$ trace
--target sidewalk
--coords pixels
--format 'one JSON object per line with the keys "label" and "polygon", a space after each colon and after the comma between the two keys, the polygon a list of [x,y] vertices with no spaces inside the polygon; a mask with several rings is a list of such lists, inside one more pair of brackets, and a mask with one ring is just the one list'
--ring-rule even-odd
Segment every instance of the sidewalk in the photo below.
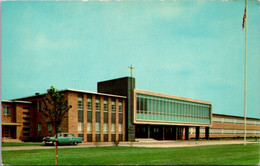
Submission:
{"label": "sidewalk", "polygon": [[[142,142],[132,142],[134,143],[128,142],[120,142],[118,146],[126,147],[130,147],[130,146],[134,147],[161,148],[183,147],[194,147],[199,146],[216,145],[235,144],[244,144],[244,140],[201,140],[197,141],[193,140],[189,140],[191,141],[152,141],[146,142],[148,141]],[[71,145],[63,145],[59,146],[59,149],[64,148],[78,148],[97,147],[113,146],[115,145],[111,142],[101,142],[97,143],[81,143],[77,145],[79,146]],[[8,147],[2,147],[1,151],[2,150],[25,150],[44,149],[54,149],[54,146],[12,146]],[[246,142],[249,143],[258,143],[259,145],[259,142]]]}

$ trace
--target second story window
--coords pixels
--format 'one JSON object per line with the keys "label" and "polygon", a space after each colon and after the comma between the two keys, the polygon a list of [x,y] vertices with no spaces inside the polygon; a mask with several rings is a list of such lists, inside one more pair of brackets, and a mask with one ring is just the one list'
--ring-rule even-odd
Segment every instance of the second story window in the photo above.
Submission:
{"label": "second story window", "polygon": [[3,114],[6,115],[10,115],[10,113],[11,111],[9,106],[3,106]]}
{"label": "second story window", "polygon": [[123,112],[123,105],[121,101],[119,103],[119,112]]}
{"label": "second story window", "polygon": [[100,101],[97,97],[96,102],[96,110],[100,110]]}
{"label": "second story window", "polygon": [[91,96],[88,96],[87,101],[87,108],[88,110],[92,110],[92,100]]}
{"label": "second story window", "polygon": [[41,108],[41,102],[39,101],[37,101],[37,111],[38,113]]}
{"label": "second story window", "polygon": [[104,111],[108,111],[108,102],[107,98],[105,98],[103,103],[104,105]]}
{"label": "second story window", "polygon": [[112,101],[111,104],[111,109],[113,113],[114,111],[115,113],[116,109],[115,101]]}
{"label": "second story window", "polygon": [[78,107],[79,109],[83,109],[83,97],[84,96],[80,95],[78,97]]}

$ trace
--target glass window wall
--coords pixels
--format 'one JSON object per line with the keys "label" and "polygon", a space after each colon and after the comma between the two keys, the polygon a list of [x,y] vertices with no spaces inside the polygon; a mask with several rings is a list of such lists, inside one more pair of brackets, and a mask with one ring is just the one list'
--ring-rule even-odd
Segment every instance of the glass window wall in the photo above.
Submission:
{"label": "glass window wall", "polygon": [[212,107],[208,104],[197,103],[189,101],[186,101],[168,98],[161,97],[142,94],[137,93],[136,104],[136,119],[139,120],[160,121],[167,122],[172,122],[193,123],[197,123],[210,124],[211,120],[211,114],[210,107]]}

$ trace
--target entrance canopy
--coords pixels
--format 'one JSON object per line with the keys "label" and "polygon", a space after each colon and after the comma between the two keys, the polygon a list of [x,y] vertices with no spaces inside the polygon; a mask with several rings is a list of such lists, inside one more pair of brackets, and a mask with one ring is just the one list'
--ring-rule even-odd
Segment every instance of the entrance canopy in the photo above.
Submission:
{"label": "entrance canopy", "polygon": [[0,125],[5,126],[21,126],[23,124],[21,123],[3,123]]}

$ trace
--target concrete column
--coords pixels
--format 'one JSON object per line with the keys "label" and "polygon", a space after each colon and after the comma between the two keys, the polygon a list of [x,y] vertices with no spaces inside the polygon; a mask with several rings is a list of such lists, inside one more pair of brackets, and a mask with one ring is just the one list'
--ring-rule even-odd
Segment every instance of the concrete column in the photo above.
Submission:
{"label": "concrete column", "polygon": [[189,140],[190,139],[189,132],[189,126],[185,126],[185,140]]}
{"label": "concrete column", "polygon": [[208,140],[209,138],[209,127],[205,127],[205,139]]}
{"label": "concrete column", "polygon": [[163,140],[165,140],[165,127],[163,126],[162,130],[163,128]]}
{"label": "concrete column", "polygon": [[150,138],[150,125],[147,125],[147,131],[148,129],[147,134],[148,132],[147,138]]}
{"label": "concrete column", "polygon": [[177,127],[175,126],[173,126],[173,136],[174,136],[173,140],[177,140]]}
{"label": "concrete column", "polygon": [[199,140],[200,136],[200,127],[198,125],[196,128],[196,140]]}

